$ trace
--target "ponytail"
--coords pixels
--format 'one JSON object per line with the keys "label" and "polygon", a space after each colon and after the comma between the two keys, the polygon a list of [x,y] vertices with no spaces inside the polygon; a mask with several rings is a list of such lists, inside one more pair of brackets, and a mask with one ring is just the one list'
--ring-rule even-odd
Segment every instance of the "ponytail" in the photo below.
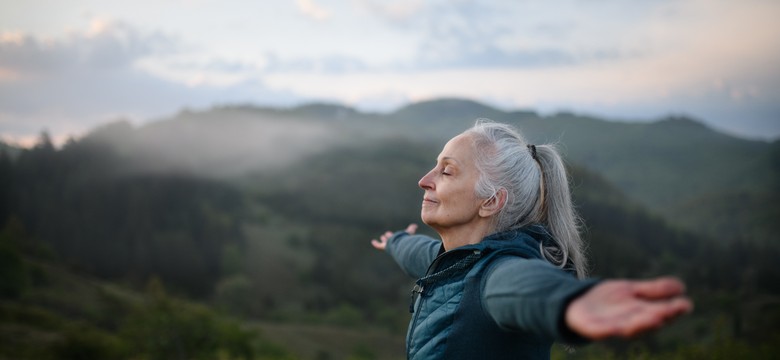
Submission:
{"label": "ponytail", "polygon": [[519,228],[533,224],[543,224],[551,234],[552,244],[540,244],[540,250],[546,259],[557,266],[573,271],[580,279],[587,275],[587,263],[584,252],[584,248],[579,232],[580,219],[575,212],[571,198],[567,175],[563,161],[554,145],[529,145],[513,127],[480,119],[472,128],[464,132],[473,136],[477,165],[481,174],[475,188],[476,195],[482,198],[489,198],[504,189],[508,195],[504,206],[495,218],[494,231],[499,232]]}
{"label": "ponytail", "polygon": [[584,246],[579,231],[581,220],[575,211],[571,197],[568,178],[563,161],[555,147],[551,145],[536,146],[539,165],[542,173],[542,189],[540,198],[542,205],[540,209],[543,215],[543,221],[549,230],[555,245],[541,248],[546,258],[553,260],[563,267],[571,267],[580,278],[587,276],[587,261],[584,254]]}

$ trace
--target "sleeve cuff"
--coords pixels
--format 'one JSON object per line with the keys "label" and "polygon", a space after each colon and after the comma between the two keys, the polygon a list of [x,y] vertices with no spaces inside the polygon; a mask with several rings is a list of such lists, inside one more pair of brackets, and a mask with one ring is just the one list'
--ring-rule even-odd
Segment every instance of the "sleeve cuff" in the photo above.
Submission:
{"label": "sleeve cuff", "polygon": [[559,335],[558,339],[563,343],[570,345],[585,345],[592,341],[576,333],[567,326],[565,322],[565,315],[569,305],[573,300],[590,290],[594,286],[601,282],[601,279],[589,279],[582,282],[584,282],[583,286],[570,294],[561,302],[561,308],[558,315],[557,324]]}

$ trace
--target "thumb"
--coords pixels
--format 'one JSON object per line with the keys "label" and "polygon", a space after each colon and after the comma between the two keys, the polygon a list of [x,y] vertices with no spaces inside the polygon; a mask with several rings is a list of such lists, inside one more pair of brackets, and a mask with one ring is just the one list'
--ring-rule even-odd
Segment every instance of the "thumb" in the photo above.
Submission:
{"label": "thumb", "polygon": [[666,299],[681,295],[685,293],[685,285],[678,279],[670,277],[662,277],[654,279],[642,281],[638,281],[633,284],[633,291],[639,296],[648,299]]}

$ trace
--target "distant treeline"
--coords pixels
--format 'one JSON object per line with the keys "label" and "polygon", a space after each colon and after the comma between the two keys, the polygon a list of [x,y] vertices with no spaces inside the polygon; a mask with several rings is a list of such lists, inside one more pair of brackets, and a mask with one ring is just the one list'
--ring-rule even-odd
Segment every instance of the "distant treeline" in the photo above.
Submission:
{"label": "distant treeline", "polygon": [[122,159],[109,146],[74,142],[59,151],[54,149],[46,136],[32,149],[22,151],[14,161],[8,155],[0,155],[0,177],[3,181],[1,214],[6,222],[14,218],[20,219],[26,230],[37,240],[54,250],[60,260],[81,270],[107,278],[143,285],[153,275],[191,295],[206,297],[212,293],[214,284],[220,277],[223,248],[232,245],[239,246],[242,241],[240,215],[242,198],[236,190],[214,182],[180,175],[133,175],[119,174],[123,169]]}
{"label": "distant treeline", "polygon": [[[44,133],[36,146],[13,154],[0,150],[0,219],[7,229],[25,233],[22,246],[14,247],[25,254],[47,254],[46,258],[81,272],[140,289],[157,277],[168,291],[213,305],[215,309],[247,319],[333,324],[346,327],[372,324],[402,334],[406,321],[404,315],[410,282],[385,255],[371,249],[368,241],[385,230],[395,230],[418,220],[421,193],[415,184],[432,164],[441,145],[420,139],[392,137],[369,142],[341,144],[302,158],[286,166],[259,170],[227,179],[215,179],[180,171],[134,172],[135,160],[109,144],[86,138],[56,149]],[[684,278],[697,304],[697,311],[679,326],[643,342],[660,349],[669,349],[684,343],[713,341],[711,330],[716,327],[731,337],[759,343],[780,335],[780,269],[775,265],[780,252],[778,244],[737,237],[713,239],[707,231],[682,230],[586,167],[570,164],[576,206],[586,222],[583,231],[588,242],[594,277],[643,277],[670,274]],[[5,292],[3,296],[18,296],[26,285],[22,280],[16,289]],[[771,214],[774,208],[762,205],[763,214]]]}

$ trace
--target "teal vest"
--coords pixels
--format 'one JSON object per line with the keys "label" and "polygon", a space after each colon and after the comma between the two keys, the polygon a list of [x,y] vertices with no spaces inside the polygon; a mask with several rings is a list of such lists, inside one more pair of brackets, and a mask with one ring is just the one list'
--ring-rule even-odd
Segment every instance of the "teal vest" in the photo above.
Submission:
{"label": "teal vest", "polygon": [[414,359],[549,359],[553,340],[533,334],[501,329],[484,309],[481,296],[486,274],[499,258],[506,256],[517,256],[525,258],[541,258],[538,240],[523,231],[511,231],[490,236],[478,244],[465,246],[439,255],[429,268],[427,274],[416,282],[412,295],[413,313],[407,336],[407,359]]}

